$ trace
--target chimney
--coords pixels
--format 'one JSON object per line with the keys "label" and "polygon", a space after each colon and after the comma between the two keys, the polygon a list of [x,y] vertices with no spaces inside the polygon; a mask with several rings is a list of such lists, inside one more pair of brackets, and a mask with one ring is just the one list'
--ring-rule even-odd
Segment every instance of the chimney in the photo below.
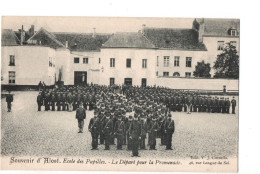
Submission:
{"label": "chimney", "polygon": [[96,30],[95,32],[96,28],[93,28],[92,38],[95,38],[96,36]]}
{"label": "chimney", "polygon": [[65,47],[68,48],[68,41],[65,42]]}
{"label": "chimney", "polygon": [[20,43],[22,46],[25,40],[25,32],[22,24],[22,27],[20,31]]}
{"label": "chimney", "polygon": [[147,25],[143,24],[142,27],[141,33],[144,34],[144,30],[146,26]]}
{"label": "chimney", "polygon": [[198,37],[199,42],[203,42],[204,26],[205,25],[204,22],[204,18],[201,18],[203,19],[199,22],[199,26]]}
{"label": "chimney", "polygon": [[34,25],[31,25],[31,28],[29,30],[30,37],[34,35],[35,31],[34,30]]}

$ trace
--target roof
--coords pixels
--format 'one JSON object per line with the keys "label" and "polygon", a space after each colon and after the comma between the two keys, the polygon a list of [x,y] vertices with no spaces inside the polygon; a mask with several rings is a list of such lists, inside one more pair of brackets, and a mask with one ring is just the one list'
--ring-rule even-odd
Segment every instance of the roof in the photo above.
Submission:
{"label": "roof", "polygon": [[15,34],[15,32],[13,30],[9,29],[3,29],[2,32],[1,41],[1,45],[4,46],[12,46],[19,45],[20,41],[19,40]]}
{"label": "roof", "polygon": [[112,35],[106,43],[104,43],[102,47],[107,48],[156,48],[154,44],[151,44],[153,43],[141,34],[143,33],[137,32],[126,32],[122,33],[116,33]]}
{"label": "roof", "polygon": [[198,32],[192,29],[184,29],[164,28],[145,28],[144,30],[144,34],[146,38],[150,40],[154,45],[160,49],[164,49],[183,50],[196,50],[207,51],[206,46],[202,43],[198,41]]}
{"label": "roof", "polygon": [[222,36],[226,37],[227,36],[231,37],[230,33],[230,29],[236,29],[237,31],[237,36],[239,36],[240,30],[240,20],[238,19],[209,19],[205,18],[207,19],[195,19],[200,23],[204,23],[204,32],[203,36]]}
{"label": "roof", "polygon": [[56,39],[56,36],[49,32],[43,28],[40,29],[40,30],[29,39],[27,41],[28,45],[36,45],[34,44],[39,45],[48,46],[52,48],[66,47],[61,42]]}
{"label": "roof", "polygon": [[57,33],[53,33],[59,41],[65,45],[66,45],[66,41],[68,41],[68,47],[73,51],[100,51],[101,46],[108,40],[111,35],[112,34],[96,34],[95,37],[92,37],[92,34],[88,33],[71,33],[55,32]]}

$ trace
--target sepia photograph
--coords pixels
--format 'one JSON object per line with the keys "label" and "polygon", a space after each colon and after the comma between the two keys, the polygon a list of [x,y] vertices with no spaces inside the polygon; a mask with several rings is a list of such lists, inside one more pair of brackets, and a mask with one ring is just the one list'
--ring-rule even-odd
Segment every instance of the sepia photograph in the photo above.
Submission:
{"label": "sepia photograph", "polygon": [[240,20],[236,18],[200,18],[118,17],[2,16],[1,43],[1,168],[5,170],[75,170],[132,171],[227,172],[238,172],[239,110]]}

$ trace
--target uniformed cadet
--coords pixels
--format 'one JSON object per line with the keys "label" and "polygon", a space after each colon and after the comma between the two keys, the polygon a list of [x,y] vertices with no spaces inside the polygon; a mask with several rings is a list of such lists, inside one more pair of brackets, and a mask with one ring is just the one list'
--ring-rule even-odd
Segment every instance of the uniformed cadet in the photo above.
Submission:
{"label": "uniformed cadet", "polygon": [[159,126],[157,122],[156,117],[153,117],[151,121],[152,122],[149,122],[148,126],[147,130],[148,129],[149,142],[150,150],[156,150],[156,142],[157,132],[159,128]]}
{"label": "uniformed cadet", "polygon": [[146,124],[144,116],[143,115],[140,119],[141,129],[141,134],[140,145],[140,149],[145,150],[146,150],[145,143],[146,136],[147,132],[147,124]]}
{"label": "uniformed cadet", "polygon": [[235,114],[236,101],[234,96],[232,100],[231,99],[232,110],[232,114]]}
{"label": "uniformed cadet", "polygon": [[67,94],[68,107],[68,111],[71,112],[72,112],[73,108],[72,103],[73,105],[73,97],[71,93],[69,92],[68,96]]}
{"label": "uniformed cadet", "polygon": [[76,118],[78,121],[79,132],[77,133],[83,133],[84,123],[84,119],[86,119],[86,111],[83,107],[83,105],[81,102],[80,106],[76,111]]}
{"label": "uniformed cadet", "polygon": [[117,150],[122,150],[123,140],[123,136],[125,129],[125,124],[123,120],[122,119],[122,115],[120,115],[119,114],[118,119],[115,124],[115,134],[117,138]]}
{"label": "uniformed cadet", "polygon": [[50,100],[52,108],[52,111],[55,111],[55,105],[56,99],[54,93],[52,93],[51,96],[51,100]]}
{"label": "uniformed cadet", "polygon": [[139,142],[141,138],[141,124],[138,120],[138,118],[136,114],[134,117],[134,120],[131,122],[129,130],[130,136],[131,141],[132,139],[132,157],[136,156],[139,157],[138,149],[139,145]]}
{"label": "uniformed cadet", "polygon": [[229,109],[230,111],[230,103],[229,98],[226,98],[225,107],[226,105],[226,113],[230,114],[228,113],[230,113]]}
{"label": "uniformed cadet", "polygon": [[110,115],[108,114],[106,114],[106,117],[103,121],[103,130],[104,136],[105,146],[105,150],[110,150],[111,136],[113,132],[113,123],[111,119],[110,120]]}
{"label": "uniformed cadet", "polygon": [[127,144],[127,150],[132,150],[132,139],[130,139],[130,126],[132,122],[132,116],[130,115],[128,119],[128,121],[126,125],[126,130]]}
{"label": "uniformed cadet", "polygon": [[172,120],[172,115],[170,114],[168,114],[168,117],[166,121],[165,120],[164,130],[165,128],[166,140],[166,150],[172,150],[172,136],[175,130],[175,127],[174,120]]}
{"label": "uniformed cadet", "polygon": [[94,118],[91,118],[89,124],[88,128],[91,133],[92,139],[92,149],[90,150],[97,150],[98,148],[98,138],[100,131],[100,121],[98,117],[97,118],[97,113],[98,112],[94,111]]}
{"label": "uniformed cadet", "polygon": [[43,103],[43,99],[42,98],[41,93],[40,91],[37,97],[38,111],[41,111],[41,107]]}

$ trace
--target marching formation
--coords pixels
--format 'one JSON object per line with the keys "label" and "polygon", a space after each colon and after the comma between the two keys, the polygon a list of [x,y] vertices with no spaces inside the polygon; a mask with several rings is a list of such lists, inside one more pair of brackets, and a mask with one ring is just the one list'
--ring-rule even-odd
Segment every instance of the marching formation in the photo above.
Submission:
{"label": "marching formation", "polygon": [[116,145],[118,150],[123,150],[123,146],[126,145],[126,150],[132,150],[134,156],[138,156],[138,150],[143,149],[156,150],[156,140],[160,138],[160,144],[166,146],[165,150],[172,150],[172,136],[175,130],[175,125],[172,119],[171,111],[184,111],[188,113],[195,112],[229,113],[230,106],[232,106],[232,113],[235,113],[236,102],[234,99],[230,102],[228,98],[221,98],[201,95],[197,92],[193,92],[156,87],[117,86],[109,86],[88,85],[84,86],[64,86],[60,88],[46,89],[42,90],[37,97],[38,111],[41,111],[41,107],[44,106],[45,110],[60,111],[71,111],[76,110],[76,118],[78,121],[79,133],[83,133],[84,121],[86,117],[86,109],[94,110],[94,117],[90,119],[88,129],[91,133],[92,139],[92,150],[97,150],[99,145],[104,144],[105,150],[109,150],[111,145]]}

